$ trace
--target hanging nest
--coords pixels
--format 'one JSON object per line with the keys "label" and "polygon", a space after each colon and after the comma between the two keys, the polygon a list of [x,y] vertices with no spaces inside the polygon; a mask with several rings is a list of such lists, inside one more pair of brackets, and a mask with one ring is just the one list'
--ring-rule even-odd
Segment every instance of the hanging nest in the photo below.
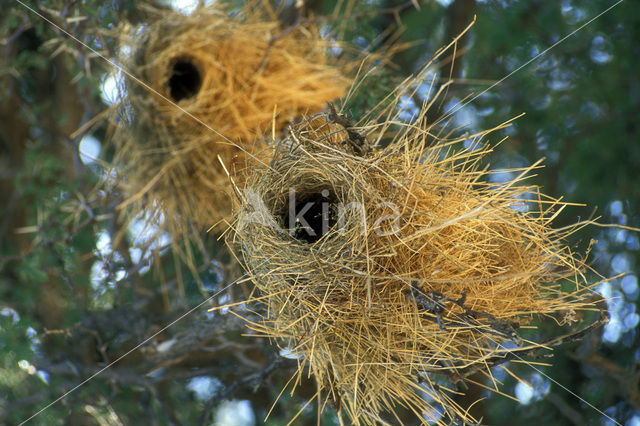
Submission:
{"label": "hanging nest", "polygon": [[[373,150],[368,143],[391,131],[391,122],[354,129],[345,118],[334,112],[313,116],[292,127],[288,137],[277,144],[269,166],[251,171],[231,239],[261,294],[256,298],[263,321],[250,327],[300,356],[300,376],[307,367],[318,383],[318,403],[323,407],[328,401],[345,410],[354,424],[400,423],[397,411],[401,406],[425,421],[477,421],[453,400],[451,383],[479,372],[491,378],[491,367],[565,341],[560,339],[536,343],[523,338],[518,328],[533,327],[540,318],[554,318],[558,324],[570,323],[578,310],[596,310],[587,297],[581,262],[562,241],[571,230],[557,231],[548,226],[561,203],[542,195],[537,187],[522,183],[531,169],[512,171],[518,176],[505,184],[488,183],[488,173],[478,165],[490,149],[482,148],[482,139],[493,130],[457,139],[437,139],[425,121],[426,108],[414,123],[395,133],[394,142],[383,150]],[[602,322],[578,332],[582,335]]]}
{"label": "hanging nest", "polygon": [[338,66],[331,65],[328,56],[329,43],[320,38],[318,29],[310,25],[300,25],[282,32],[276,19],[252,4],[230,16],[222,12],[223,6],[200,8],[190,15],[166,12],[154,23],[138,31],[126,30],[121,44],[128,53],[122,57],[123,66],[137,78],[126,82],[127,98],[120,111],[121,121],[115,140],[118,146],[116,163],[123,177],[121,183],[127,200],[122,207],[132,205],[135,214],[149,207],[175,231],[182,229],[188,220],[200,229],[206,229],[228,216],[231,210],[229,180],[221,161],[233,177],[246,167],[247,158],[260,162],[260,158],[268,156],[259,142],[264,133],[280,132],[295,116],[321,111],[327,102],[343,95],[350,82]]}

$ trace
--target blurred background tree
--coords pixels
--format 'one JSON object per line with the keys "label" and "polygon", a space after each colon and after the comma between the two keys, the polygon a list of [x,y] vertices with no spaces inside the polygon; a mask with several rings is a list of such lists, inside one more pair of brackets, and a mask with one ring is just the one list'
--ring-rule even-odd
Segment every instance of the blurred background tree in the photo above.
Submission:
{"label": "blurred background tree", "polygon": [[[229,251],[212,235],[202,235],[195,249],[199,278],[211,296],[207,300],[169,249],[170,235],[153,236],[153,226],[141,219],[130,224],[121,222],[116,210],[122,194],[102,189],[112,155],[106,121],[93,119],[118,99],[118,74],[101,57],[71,39],[16,0],[0,4],[0,371],[0,424],[18,424],[68,393],[32,420],[35,424],[260,424],[296,366],[262,339],[250,338],[242,320],[225,310],[207,314],[207,308],[245,298],[246,282],[227,287],[235,277]],[[604,223],[639,226],[640,172],[640,3],[629,1],[588,0],[559,2],[476,0],[402,1],[349,2],[338,9],[344,18],[326,20],[327,28],[361,49],[375,49],[384,43],[387,29],[402,24],[401,41],[418,42],[393,57],[395,65],[361,91],[350,113],[353,119],[410,72],[417,72],[432,55],[477,17],[477,23],[459,43],[455,63],[445,62],[430,75],[439,86],[452,77],[445,101],[434,109],[432,120],[444,116],[469,130],[492,127],[523,112],[527,114],[503,132],[510,138],[493,153],[490,168],[506,170],[495,179],[510,177],[508,169],[528,166],[542,156],[547,159],[533,180],[551,196],[582,205],[569,208],[555,221],[558,227],[595,215]],[[511,363],[509,367],[533,386],[528,387],[496,368],[505,396],[479,393],[487,398],[477,408],[487,424],[613,424],[602,412],[621,424],[640,425],[640,385],[637,299],[638,235],[622,229],[589,227],[575,234],[571,244],[582,253],[593,240],[589,264],[604,277],[627,273],[596,287],[607,300],[611,320],[601,333],[556,350],[551,367]],[[124,20],[140,25],[147,19],[144,8],[132,1],[84,2],[53,0],[25,4],[109,59],[117,56],[113,30]],[[316,423],[315,406],[305,404],[315,391],[310,381],[292,396],[285,392],[266,423],[283,425],[300,410],[299,424]],[[330,14],[340,1],[308,0],[299,11],[289,1],[282,16],[283,26],[295,21],[299,13],[309,16]],[[191,13],[197,2],[176,1],[154,5]],[[421,91],[403,103],[409,113],[429,95]],[[524,67],[519,67],[578,29],[576,33]],[[330,409],[322,417],[328,425],[336,420]],[[178,286],[184,286],[186,299],[178,298]],[[109,369],[91,378],[118,359]]]}

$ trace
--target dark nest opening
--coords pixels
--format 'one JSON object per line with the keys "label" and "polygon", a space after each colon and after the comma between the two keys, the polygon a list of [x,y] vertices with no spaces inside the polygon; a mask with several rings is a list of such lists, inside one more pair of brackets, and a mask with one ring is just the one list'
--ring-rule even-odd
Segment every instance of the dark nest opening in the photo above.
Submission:
{"label": "dark nest opening", "polygon": [[292,190],[289,194],[284,208],[279,217],[284,227],[292,236],[298,240],[313,244],[327,234],[331,229],[335,227],[338,221],[338,204],[339,200],[334,191],[327,188],[316,188],[311,190],[299,191]]}
{"label": "dark nest opening", "polygon": [[168,83],[170,97],[176,102],[193,97],[199,92],[202,84],[202,79],[200,71],[191,58],[179,58],[173,63]]}

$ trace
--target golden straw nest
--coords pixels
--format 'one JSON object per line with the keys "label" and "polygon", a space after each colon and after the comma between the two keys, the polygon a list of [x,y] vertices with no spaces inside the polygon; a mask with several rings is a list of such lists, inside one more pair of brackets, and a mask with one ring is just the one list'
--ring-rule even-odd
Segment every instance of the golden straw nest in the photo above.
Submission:
{"label": "golden straw nest", "polygon": [[310,25],[301,25],[283,33],[275,19],[251,4],[231,16],[223,12],[224,4],[200,8],[190,15],[165,12],[160,19],[141,30],[126,30],[121,44],[128,53],[122,57],[123,66],[137,78],[126,80],[127,100],[120,112],[123,117],[115,139],[118,145],[117,165],[124,178],[125,206],[133,204],[135,213],[150,207],[178,230],[188,220],[200,229],[205,229],[230,215],[229,179],[221,161],[232,177],[245,167],[247,158],[266,156],[259,141],[264,133],[280,132],[295,116],[321,111],[327,102],[343,95],[350,82],[337,62],[329,59],[329,43],[321,38],[317,29]]}
{"label": "golden straw nest", "polygon": [[[488,183],[488,173],[478,165],[489,150],[481,143],[489,131],[461,138],[437,138],[422,112],[415,122],[396,132],[394,140],[386,149],[374,150],[368,144],[391,130],[391,122],[351,128],[347,119],[334,112],[312,116],[293,126],[288,136],[276,144],[270,165],[254,168],[248,177],[231,240],[261,294],[255,296],[263,321],[250,327],[299,356],[300,376],[307,367],[318,383],[318,403],[322,408],[328,401],[345,410],[353,424],[401,423],[397,410],[408,410],[424,421],[462,420],[478,422],[454,401],[451,384],[443,384],[440,378],[462,379],[478,371],[491,378],[491,367],[508,359],[508,355],[544,346],[522,338],[519,328],[531,326],[542,317],[554,318],[561,326],[580,310],[594,309],[586,299],[585,279],[580,272],[582,264],[562,241],[568,232],[551,229],[549,223],[561,204],[542,195],[536,187],[522,182],[531,169],[513,171],[516,177],[507,183]],[[441,419],[436,407],[443,407],[445,416]]]}

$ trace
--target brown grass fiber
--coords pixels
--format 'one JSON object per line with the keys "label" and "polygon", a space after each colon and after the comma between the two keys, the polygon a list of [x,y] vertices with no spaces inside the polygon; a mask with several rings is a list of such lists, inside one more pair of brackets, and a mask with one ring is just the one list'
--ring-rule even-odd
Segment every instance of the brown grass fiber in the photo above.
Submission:
{"label": "brown grass fiber", "polygon": [[[262,322],[251,324],[252,329],[299,354],[300,376],[308,369],[318,383],[317,399],[322,408],[328,401],[345,410],[353,424],[398,423],[397,411],[401,406],[425,421],[477,421],[453,400],[455,386],[443,384],[441,377],[455,381],[479,371],[493,381],[490,367],[505,360],[506,344],[521,350],[545,346],[522,338],[518,327],[533,327],[541,317],[554,318],[559,325],[569,322],[579,310],[596,310],[589,300],[583,264],[562,241],[574,228],[555,230],[550,227],[551,219],[562,210],[563,202],[545,197],[537,187],[524,181],[538,165],[512,171],[516,177],[505,183],[490,183],[480,161],[492,150],[482,143],[487,135],[508,125],[469,136],[434,135],[435,128],[426,122],[427,105],[412,124],[399,124],[390,119],[380,124],[376,119],[353,130],[333,113],[310,116],[291,128],[288,137],[276,143],[270,165],[251,169],[231,238],[260,293]],[[297,225],[289,229],[288,215],[291,189],[299,202],[327,202],[331,228],[309,239]],[[394,141],[384,149],[361,150],[363,134],[372,142],[391,132]],[[397,227],[393,229],[392,206],[397,206]],[[356,208],[340,208],[355,202],[363,206],[363,213]],[[441,419],[435,408],[443,406],[446,414]],[[495,379],[488,387],[499,392]]]}
{"label": "brown grass fiber", "polygon": [[259,141],[264,133],[279,132],[296,116],[321,111],[327,102],[342,96],[350,82],[343,72],[346,68],[328,56],[329,43],[320,37],[318,29],[312,25],[300,25],[283,34],[275,18],[252,3],[230,16],[224,12],[225,3],[218,1],[217,6],[200,8],[190,15],[165,11],[159,19],[141,30],[124,29],[121,45],[130,47],[131,52],[121,58],[124,67],[151,88],[142,87],[137,81],[127,80],[127,100],[121,107],[122,118],[115,139],[118,146],[116,164],[124,179],[120,182],[127,200],[121,207],[128,207],[135,214],[147,209],[159,215],[174,235],[184,229],[188,220],[201,231],[228,217],[231,211],[229,180],[220,159],[233,176],[245,167],[247,158],[266,156]]}

